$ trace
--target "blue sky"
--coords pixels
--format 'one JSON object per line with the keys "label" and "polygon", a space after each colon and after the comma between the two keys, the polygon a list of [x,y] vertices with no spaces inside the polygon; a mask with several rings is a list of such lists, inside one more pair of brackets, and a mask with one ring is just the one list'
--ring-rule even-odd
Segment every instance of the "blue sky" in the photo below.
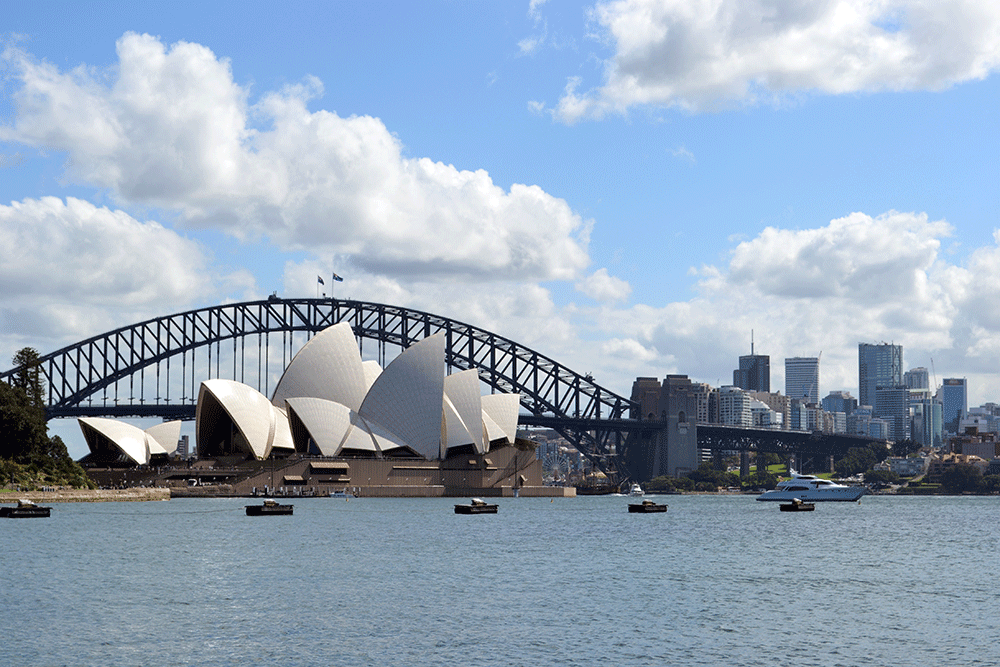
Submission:
{"label": "blue sky", "polygon": [[857,390],[857,343],[884,341],[903,344],[905,367],[934,366],[937,377],[969,377],[971,405],[1000,400],[997,374],[1000,355],[1000,82],[1000,10],[990,0],[928,3],[860,0],[570,3],[550,2],[277,3],[19,3],[7,9],[0,31],[0,357],[29,344],[43,353],[142,318],[270,294],[313,296],[317,273],[344,275],[337,294],[419,308],[461,319],[512,337],[627,395],[634,377],[681,373],[716,385],[728,383],[753,329],[757,352],[771,355],[772,386],[783,390],[783,358],[822,354],[821,391]]}

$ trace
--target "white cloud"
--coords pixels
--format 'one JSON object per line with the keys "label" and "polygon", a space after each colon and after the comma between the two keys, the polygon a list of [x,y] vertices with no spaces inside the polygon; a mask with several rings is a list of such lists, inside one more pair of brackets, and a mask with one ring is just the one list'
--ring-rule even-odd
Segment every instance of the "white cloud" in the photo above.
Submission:
{"label": "white cloud", "polygon": [[888,90],[937,90],[964,81],[983,78],[1000,66],[1000,6],[992,0],[815,0],[811,2],[787,2],[780,0],[622,0],[597,3],[590,16],[615,52],[605,64],[603,85],[578,94],[579,80],[572,77],[554,114],[569,124],[585,117],[599,118],[610,113],[622,113],[636,105],[674,106],[690,110],[708,110],[732,103],[756,103],[810,90],[831,94]]}
{"label": "white cloud", "polygon": [[627,281],[608,274],[607,269],[602,268],[576,283],[576,289],[593,299],[600,302],[614,302],[626,300],[631,292],[631,288]]}
{"label": "white cloud", "polygon": [[109,189],[118,200],[180,211],[188,224],[220,229],[239,238],[266,237],[286,250],[307,250],[319,255],[348,254],[369,271],[408,275],[460,276],[472,280],[499,279],[564,280],[576,278],[587,264],[588,224],[565,203],[535,186],[515,184],[507,191],[496,185],[485,171],[464,171],[431,159],[406,157],[401,142],[376,118],[307,110],[307,103],[322,92],[322,85],[315,77],[266,95],[250,106],[247,91],[234,83],[229,63],[201,45],[179,42],[167,48],[155,37],[128,33],[117,42],[119,65],[105,73],[81,67],[67,73],[11,48],[3,55],[21,85],[13,95],[17,112],[12,126],[0,127],[0,139],[69,152],[68,177],[78,182]]}
{"label": "white cloud", "polygon": [[0,205],[0,254],[0,292],[5,297],[0,313],[0,351],[11,351],[26,344],[47,351],[117,327],[181,308],[216,295],[223,286],[228,292],[253,289],[253,280],[245,271],[222,276],[210,266],[211,259],[199,244],[153,222],[141,222],[119,210],[113,210],[74,198],[43,197]]}

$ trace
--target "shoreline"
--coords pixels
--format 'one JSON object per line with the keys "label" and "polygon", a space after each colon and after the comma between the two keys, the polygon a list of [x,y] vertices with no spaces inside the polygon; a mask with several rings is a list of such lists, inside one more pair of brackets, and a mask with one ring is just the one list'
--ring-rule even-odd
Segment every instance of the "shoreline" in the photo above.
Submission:
{"label": "shoreline", "polygon": [[0,490],[0,503],[16,503],[22,499],[37,503],[78,502],[141,502],[170,500],[170,494],[169,489],[160,487],[137,487],[124,489],[61,489],[49,491],[20,491],[5,489]]}

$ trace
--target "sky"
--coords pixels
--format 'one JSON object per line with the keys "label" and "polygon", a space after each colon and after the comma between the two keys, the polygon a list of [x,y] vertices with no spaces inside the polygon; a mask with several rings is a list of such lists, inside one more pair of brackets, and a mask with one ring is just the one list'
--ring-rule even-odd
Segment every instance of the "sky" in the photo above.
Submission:
{"label": "sky", "polygon": [[[445,0],[416,3],[342,2],[9,3],[0,26],[0,359],[28,345],[44,354],[120,326],[199,307],[268,296],[316,297],[318,276],[341,275],[333,295],[415,308],[464,321],[516,340],[627,396],[635,378],[679,373],[716,386],[730,383],[740,355],[754,351],[771,357],[771,388],[784,391],[784,358],[820,355],[820,395],[845,389],[858,396],[858,342],[902,344],[905,368],[928,367],[934,379],[967,377],[970,406],[1000,400],[1000,8],[993,0],[631,0],[599,2]],[[87,452],[74,425],[54,427],[78,457]]]}

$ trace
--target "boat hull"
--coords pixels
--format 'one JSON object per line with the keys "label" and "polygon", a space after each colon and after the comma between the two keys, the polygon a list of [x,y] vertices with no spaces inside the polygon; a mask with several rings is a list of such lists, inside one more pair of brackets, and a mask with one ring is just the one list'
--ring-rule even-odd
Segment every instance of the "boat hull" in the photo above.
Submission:
{"label": "boat hull", "polygon": [[785,512],[800,512],[815,511],[815,503],[806,503],[791,503],[779,505],[780,511]]}
{"label": "boat hull", "polygon": [[628,513],[655,513],[666,512],[669,507],[665,504],[629,504],[628,509]]}
{"label": "boat hull", "polygon": [[498,511],[498,505],[493,504],[475,505],[467,505],[455,504],[455,514],[496,514]]}
{"label": "boat hull", "polygon": [[293,514],[293,505],[252,505],[246,507],[246,516],[266,516],[289,515]]}
{"label": "boat hull", "polygon": [[39,518],[50,517],[51,508],[47,507],[32,507],[28,508],[22,507],[4,507],[0,509],[0,517],[13,518]]}
{"label": "boat hull", "polygon": [[761,501],[790,502],[796,498],[808,503],[821,502],[853,502],[858,500],[867,493],[864,487],[844,487],[839,489],[816,491],[766,491],[755,499]]}

